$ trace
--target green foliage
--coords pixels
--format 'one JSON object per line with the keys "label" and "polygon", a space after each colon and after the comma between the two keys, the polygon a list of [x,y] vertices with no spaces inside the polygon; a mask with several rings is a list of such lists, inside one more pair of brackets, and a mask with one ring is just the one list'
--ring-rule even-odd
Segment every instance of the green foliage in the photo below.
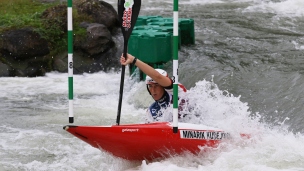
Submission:
{"label": "green foliage", "polygon": [[27,27],[41,27],[41,22],[40,17],[43,11],[49,7],[50,7],[55,5],[59,3],[42,3],[38,1],[30,0],[0,0],[0,33],[11,29]]}
{"label": "green foliage", "polygon": [[[42,3],[41,0],[0,0],[0,34],[6,31],[28,27],[34,28],[43,38],[47,39],[50,44],[51,55],[55,55],[61,51],[67,49],[67,27],[62,28],[62,20],[54,18],[56,19],[47,20],[43,19],[42,15],[45,10],[55,6],[60,5],[60,0],[58,0],[52,3]],[[87,21],[93,21],[89,16],[82,15],[78,15],[76,10],[73,8],[73,30],[76,37],[81,38],[86,35],[86,30],[78,26],[80,22]],[[66,5],[66,2],[61,5]]]}

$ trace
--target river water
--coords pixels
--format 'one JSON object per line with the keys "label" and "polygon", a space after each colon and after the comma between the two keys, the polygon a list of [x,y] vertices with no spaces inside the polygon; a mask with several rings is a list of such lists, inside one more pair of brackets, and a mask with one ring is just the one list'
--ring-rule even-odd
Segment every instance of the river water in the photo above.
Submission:
{"label": "river water", "polygon": [[[57,73],[48,73],[45,77],[29,78],[0,78],[0,170],[8,171],[65,170],[73,171],[84,170],[112,171],[129,170],[154,171],[158,170],[175,171],[231,170],[254,171],[300,171],[304,171],[304,117],[303,110],[304,62],[304,0],[179,0],[179,17],[184,18],[193,18],[195,23],[195,45],[183,46],[179,52],[179,79],[189,90],[191,102],[197,106],[196,112],[202,113],[197,122],[226,130],[232,134],[249,133],[253,137],[248,140],[236,140],[230,143],[225,143],[217,149],[211,149],[204,153],[196,155],[185,154],[154,162],[132,162],[117,158],[103,151],[96,149],[67,133],[61,128],[68,123],[67,74]],[[119,94],[120,73],[113,71],[108,73],[101,72],[74,76],[74,103],[75,125],[108,125],[115,124]],[[121,123],[142,123],[145,109],[152,101],[145,89],[144,83],[135,81],[126,76],[125,81]],[[162,1],[150,0],[143,1],[140,15],[159,15],[172,18],[172,1]],[[173,63],[168,63],[164,67],[171,73]],[[108,2],[116,8],[116,1],[110,0]],[[118,36],[117,41],[122,40]]]}

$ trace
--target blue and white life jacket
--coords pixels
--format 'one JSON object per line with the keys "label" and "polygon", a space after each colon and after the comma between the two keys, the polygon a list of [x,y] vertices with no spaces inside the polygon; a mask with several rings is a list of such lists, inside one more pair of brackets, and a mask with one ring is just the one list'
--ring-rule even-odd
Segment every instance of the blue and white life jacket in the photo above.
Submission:
{"label": "blue and white life jacket", "polygon": [[[165,90],[164,94],[161,99],[158,100],[151,104],[147,111],[148,115],[147,122],[159,121],[159,118],[163,117],[163,110],[166,109],[171,106],[172,103],[173,105],[173,86],[170,86],[170,88],[165,88]],[[179,92],[185,92],[187,91],[185,87],[181,84],[177,84],[179,85]],[[172,120],[171,116],[170,118],[166,117],[165,120],[161,120],[164,121],[168,121],[168,122],[172,121]]]}

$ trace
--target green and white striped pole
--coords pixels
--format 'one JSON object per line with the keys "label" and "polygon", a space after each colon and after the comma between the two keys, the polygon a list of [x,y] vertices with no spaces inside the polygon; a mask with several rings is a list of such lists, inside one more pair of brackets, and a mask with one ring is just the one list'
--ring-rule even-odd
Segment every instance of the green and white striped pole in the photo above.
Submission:
{"label": "green and white striped pole", "polygon": [[173,133],[177,133],[178,131],[178,0],[174,0],[173,7]]}
{"label": "green and white striped pole", "polygon": [[68,0],[67,2],[68,4],[67,11],[68,33],[68,86],[69,110],[69,123],[73,123],[74,122],[73,103],[73,30],[72,11],[72,0]]}

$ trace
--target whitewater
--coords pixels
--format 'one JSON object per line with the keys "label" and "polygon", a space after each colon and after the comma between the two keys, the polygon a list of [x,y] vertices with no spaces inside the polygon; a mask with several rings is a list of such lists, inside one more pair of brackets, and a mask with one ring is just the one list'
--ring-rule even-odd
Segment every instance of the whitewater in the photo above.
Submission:
{"label": "whitewater", "polygon": [[[192,46],[183,46],[179,52],[180,60],[180,82],[186,85],[191,103],[196,107],[192,112],[201,115],[192,122],[222,129],[234,136],[242,133],[251,134],[251,139],[234,138],[233,141],[221,144],[218,148],[205,150],[197,155],[185,154],[151,162],[143,161],[133,162],[115,157],[104,151],[94,148],[63,130],[63,126],[68,125],[68,74],[52,72],[43,77],[30,78],[10,77],[0,77],[0,171],[51,171],[55,170],[82,171],[125,171],[129,170],[146,171],[210,171],[304,171],[304,116],[302,110],[304,93],[302,89],[304,82],[302,67],[304,44],[303,32],[304,0],[180,0],[180,17],[195,19],[196,44]],[[113,70],[109,72],[87,73],[80,75],[74,75],[74,105],[75,125],[115,125],[119,97],[120,71]],[[120,124],[135,123],[143,123],[146,109],[153,101],[146,89],[144,82],[140,82],[126,72]],[[172,15],[172,1],[161,1],[149,0],[142,3],[141,15]],[[271,52],[266,60],[260,56],[261,52]],[[172,73],[172,63],[165,64],[165,69]],[[267,30],[267,34],[255,34],[257,30]],[[112,0],[108,2],[116,8],[116,1]],[[265,19],[264,27],[257,25]],[[233,27],[228,28],[227,23],[234,23]],[[263,44],[257,41],[263,40],[270,41]],[[217,23],[222,23],[223,29],[218,27]],[[272,46],[269,42],[277,40]],[[249,23],[256,23],[252,27]]]}

